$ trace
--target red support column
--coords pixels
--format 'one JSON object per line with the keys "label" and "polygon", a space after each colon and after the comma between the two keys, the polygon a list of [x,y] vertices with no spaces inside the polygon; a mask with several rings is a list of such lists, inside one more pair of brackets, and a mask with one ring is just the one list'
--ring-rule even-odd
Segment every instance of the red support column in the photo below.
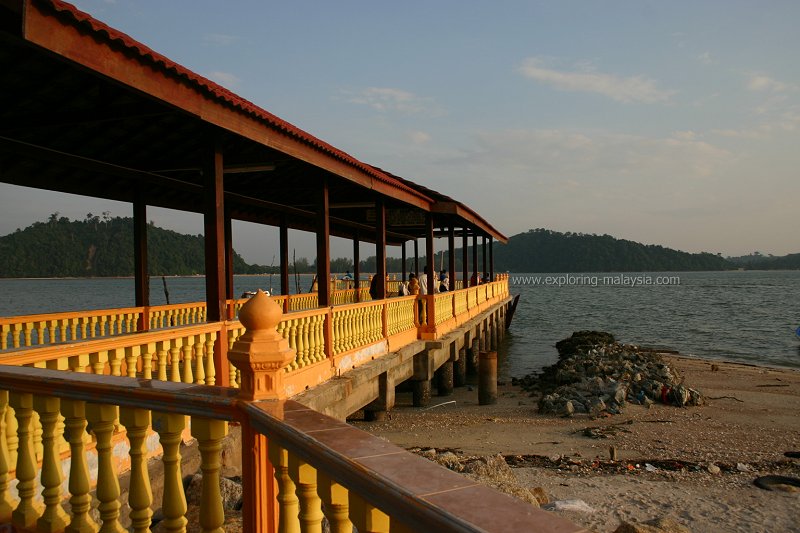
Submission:
{"label": "red support column", "polygon": [[319,195],[317,215],[317,270],[318,304],[321,308],[330,306],[330,229],[329,204],[329,193],[327,177],[323,177]]}
{"label": "red support column", "polygon": [[[206,283],[207,322],[224,322],[226,305],[225,290],[226,285],[225,266],[224,194],[223,173],[223,156],[220,146],[215,146],[203,163],[204,190],[205,267]],[[229,373],[227,355],[228,339],[225,325],[221,324],[214,350],[214,360],[216,380],[215,385],[222,386],[229,386]]]}
{"label": "red support column", "polygon": [[[232,231],[232,222],[230,217],[226,212],[224,220],[225,246],[225,271],[226,275],[225,292],[226,301],[234,299],[233,258]],[[232,320],[235,314],[234,305],[229,305],[226,310],[226,319]]]}
{"label": "red support column", "polygon": [[386,215],[385,204],[383,198],[379,198],[376,203],[376,277],[378,277],[377,290],[377,299],[384,299],[387,297],[386,292]]}
{"label": "red support column", "polygon": [[448,262],[449,288],[451,290],[455,290],[456,286],[456,278],[455,255],[455,230],[452,224],[448,227]]}
{"label": "red support column", "polygon": [[353,274],[355,291],[354,295],[355,295],[354,299],[355,303],[360,301],[360,263],[360,243],[358,230],[353,240]]}
{"label": "red support column", "polygon": [[434,235],[433,216],[429,211],[426,215],[426,264],[427,271],[425,272],[427,280],[427,324],[429,333],[435,334],[435,306],[434,302],[435,272]]}
{"label": "red support column", "polygon": [[[289,295],[289,273],[288,238],[288,227],[285,215],[281,215],[281,218],[279,230],[279,251],[280,273],[281,295]],[[284,302],[283,312],[288,312],[289,309],[288,304],[288,297]]]}
{"label": "red support column", "polygon": [[469,273],[468,250],[468,230],[466,226],[462,230],[462,272],[463,288],[467,288],[469,285]]}
{"label": "red support column", "polygon": [[148,261],[146,206],[143,192],[137,189],[133,205],[134,233],[134,257],[135,295],[135,306],[144,308],[137,324],[137,331],[145,331],[149,329],[149,308],[150,304],[149,293],[149,284]]}
{"label": "red support column", "polygon": [[472,254],[472,258],[473,276],[476,280],[476,284],[479,283],[478,268],[478,253],[477,249],[478,245],[478,240],[477,233],[473,233]]}

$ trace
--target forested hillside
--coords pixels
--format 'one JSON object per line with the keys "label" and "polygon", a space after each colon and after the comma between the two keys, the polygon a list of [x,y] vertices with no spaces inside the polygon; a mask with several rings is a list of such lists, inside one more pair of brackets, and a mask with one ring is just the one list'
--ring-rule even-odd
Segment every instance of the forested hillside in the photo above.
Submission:
{"label": "forested hillside", "polygon": [[[0,277],[80,277],[103,276],[132,276],[134,271],[133,240],[133,219],[129,218],[88,215],[83,221],[73,221],[53,213],[46,222],[37,222],[26,228],[0,238]],[[173,231],[162,229],[150,224],[148,228],[148,266],[150,275],[191,275],[204,273],[204,252],[203,237],[199,235],[184,235]],[[261,273],[263,267],[247,265],[239,255],[234,253],[234,268],[237,273]]]}
{"label": "forested hillside", "polygon": [[605,235],[593,235],[577,233],[561,233],[544,229],[533,229],[510,238],[507,245],[495,247],[495,270],[506,270],[516,272],[610,272],[723,270],[734,268],[730,263],[720,256],[708,253],[692,254],[654,245],[646,245]]}
{"label": "forested hillside", "polygon": [[[728,260],[710,253],[691,254],[655,245],[646,245],[605,235],[557,232],[544,229],[536,229],[510,237],[507,245],[495,244],[495,272],[615,272],[725,270],[736,268],[757,269],[800,269],[800,254],[775,257],[756,254]],[[70,220],[55,213],[48,219],[0,238],[0,277],[63,277],[132,276],[134,271],[133,244],[133,219],[88,214],[83,221]],[[148,269],[151,276],[204,274],[204,241],[202,235],[186,235],[156,227],[151,223],[148,227]],[[248,264],[234,251],[234,273],[239,274],[278,273],[278,265],[266,266]],[[298,258],[290,264],[290,272],[316,272],[316,261]],[[350,258],[336,258],[331,261],[331,273],[341,273],[354,270]],[[375,272],[375,256],[361,260],[361,273]],[[399,258],[387,258],[387,270],[394,273],[402,270]],[[447,268],[447,256],[438,253],[435,262],[435,269]],[[456,271],[461,272],[461,248],[455,251]],[[413,271],[414,257],[408,257],[407,272]],[[420,257],[420,270],[427,261]],[[479,249],[479,262],[483,254]],[[471,247],[467,256],[472,257]]]}

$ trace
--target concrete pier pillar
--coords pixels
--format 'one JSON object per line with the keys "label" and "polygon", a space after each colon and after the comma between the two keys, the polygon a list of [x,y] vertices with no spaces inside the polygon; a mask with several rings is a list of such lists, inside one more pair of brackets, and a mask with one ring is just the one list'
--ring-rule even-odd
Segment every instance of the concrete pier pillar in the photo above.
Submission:
{"label": "concrete pier pillar", "polygon": [[454,364],[454,386],[457,387],[466,386],[467,361],[466,348],[461,348],[458,352],[458,357]]}
{"label": "concrete pier pillar", "polygon": [[364,413],[364,420],[368,422],[377,422],[385,420],[387,415],[387,411],[365,410]]}
{"label": "concrete pier pillar", "polygon": [[418,407],[423,407],[429,404],[431,397],[431,380],[416,380],[412,382],[413,392],[413,406]]}
{"label": "concrete pier pillar", "polygon": [[489,338],[490,350],[495,351],[498,349],[498,343],[499,345],[497,330],[497,315],[493,315],[489,322]]}
{"label": "concrete pier pillar", "polygon": [[497,352],[491,351],[481,351],[479,355],[479,376],[478,393],[479,405],[488,405],[497,403]]}
{"label": "concrete pier pillar", "polygon": [[478,372],[477,357],[479,349],[479,341],[477,338],[473,338],[470,346],[466,348],[467,375],[472,376],[477,376]]}
{"label": "concrete pier pillar", "polygon": [[437,383],[437,390],[438,396],[448,396],[453,394],[454,380],[454,366],[452,361],[447,361],[436,371],[435,375]]}
{"label": "concrete pier pillar", "polygon": [[365,421],[382,421],[386,419],[387,412],[391,410],[395,404],[395,392],[394,381],[387,372],[379,376],[378,381],[379,397],[364,408]]}

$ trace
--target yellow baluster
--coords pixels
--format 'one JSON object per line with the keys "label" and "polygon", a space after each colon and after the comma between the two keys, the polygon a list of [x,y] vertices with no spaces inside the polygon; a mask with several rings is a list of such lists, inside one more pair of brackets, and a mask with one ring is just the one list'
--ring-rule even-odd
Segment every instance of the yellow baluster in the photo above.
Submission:
{"label": "yellow baluster", "polygon": [[17,489],[20,501],[17,507],[12,514],[12,524],[19,529],[33,529],[41,513],[41,506],[33,501],[37,491],[36,468],[36,459],[33,441],[33,398],[31,394],[10,392],[10,403],[14,409],[18,427],[17,431],[19,442],[17,453],[16,474],[18,481]]}
{"label": "yellow baluster", "polygon": [[227,422],[193,417],[191,425],[192,434],[198,441],[198,447],[201,454],[201,468],[203,476],[202,495],[200,510],[200,524],[204,532],[213,533],[223,533],[224,513],[220,488],[220,478],[222,441],[227,433]]}
{"label": "yellow baluster", "polygon": [[152,372],[154,355],[156,354],[156,343],[150,343],[141,346],[142,352],[142,377],[146,379],[152,379]]}
{"label": "yellow baluster", "polygon": [[116,421],[118,417],[118,410],[116,406],[90,403],[86,405],[87,419],[96,437],[96,447],[98,458],[98,467],[96,497],[100,501],[98,508],[102,524],[99,532],[104,533],[108,532],[121,533],[125,531],[119,523],[120,508],[121,504],[118,500],[120,493],[120,488],[117,474],[114,470],[112,459],[112,437]]}
{"label": "yellow baluster", "polygon": [[216,334],[208,334],[206,337],[204,356],[205,354],[206,385],[215,385],[215,380],[216,368],[215,368],[213,359],[214,351],[214,345],[216,338]]}
{"label": "yellow baluster", "polygon": [[96,375],[104,375],[105,364],[108,359],[108,351],[98,351],[100,352],[89,353],[89,362],[92,368],[92,372]]}
{"label": "yellow baluster", "polygon": [[61,506],[61,484],[64,478],[57,448],[57,440],[61,434],[57,434],[56,427],[60,412],[60,403],[58,398],[39,396],[35,396],[33,403],[34,407],[40,418],[43,431],[42,436],[43,453],[41,474],[42,492],[45,508],[43,514],[37,521],[37,531],[51,533],[63,530],[68,523],[68,516]]}
{"label": "yellow baluster", "polygon": [[390,517],[364,500],[359,496],[353,492],[349,492],[350,517],[354,525],[360,533],[389,533],[390,529],[389,518]]}
{"label": "yellow baluster", "polygon": [[10,327],[11,332],[12,344],[12,348],[21,348],[21,344],[22,324],[12,324]]}
{"label": "yellow baluster", "polygon": [[8,426],[6,422],[6,418],[9,411],[8,407],[9,397],[8,391],[0,390],[0,523],[10,523],[13,509],[12,501],[9,492],[9,470],[11,463],[10,455],[7,442]]}
{"label": "yellow baluster", "polygon": [[278,533],[300,533],[300,525],[298,516],[299,512],[299,501],[295,492],[296,488],[288,472],[288,452],[276,444],[275,445],[273,440],[269,440],[268,445],[268,454],[275,471],[275,476],[278,486],[278,491],[277,498],[279,509],[279,516]]}
{"label": "yellow baluster", "polygon": [[330,525],[330,529],[331,533],[350,533],[354,530],[349,518],[349,510],[348,491],[341,485],[337,483],[320,471],[321,472],[317,472],[318,482],[318,492],[321,499],[324,504],[324,514]]}
{"label": "yellow baluster", "polygon": [[126,376],[132,378],[136,377],[137,371],[138,361],[141,354],[141,346],[134,346],[125,348]]}
{"label": "yellow baluster", "polygon": [[153,416],[153,429],[158,433],[163,450],[162,461],[164,468],[164,482],[162,510],[164,517],[164,526],[167,531],[184,531],[187,523],[185,516],[187,505],[182,483],[180,464],[181,458],[179,450],[182,432],[185,427],[185,416],[180,414],[156,413]]}
{"label": "yellow baluster", "polygon": [[4,350],[8,349],[8,343],[9,335],[11,331],[11,326],[8,324],[2,324],[0,327],[0,350]]}
{"label": "yellow baluster", "polygon": [[321,508],[321,500],[317,493],[317,471],[310,465],[291,454],[288,459],[289,463],[288,473],[295,485],[299,502],[299,519],[301,530],[305,533],[321,533],[323,514]]}
{"label": "yellow baluster", "polygon": [[97,336],[101,337],[106,336],[106,326],[108,322],[108,317],[104,316],[100,316],[99,319],[99,327]]}
{"label": "yellow baluster", "polygon": [[183,343],[183,339],[173,339],[170,344],[171,344],[169,352],[170,356],[170,381],[178,383],[181,382],[180,367],[180,362],[181,348]]}
{"label": "yellow baluster", "polygon": [[307,323],[306,319],[298,319],[297,324],[297,334],[296,357],[301,367],[307,366],[310,362],[307,351]]}
{"label": "yellow baluster", "polygon": [[31,323],[23,323],[24,341],[24,347],[28,347],[32,346],[32,333],[35,326]]}
{"label": "yellow baluster", "polygon": [[129,495],[128,502],[131,509],[130,516],[131,524],[135,533],[149,533],[152,515],[151,506],[153,499],[146,458],[147,452],[145,442],[147,431],[151,424],[151,413],[147,410],[135,408],[121,408],[120,413],[120,421],[125,426],[130,445],[131,468],[130,475]]}
{"label": "yellow baluster", "polygon": [[156,343],[156,353],[158,370],[157,377],[158,380],[167,381],[167,367],[168,351],[170,347],[170,341],[161,341]]}
{"label": "yellow baluster", "polygon": [[201,334],[195,337],[194,352],[195,370],[194,375],[196,384],[205,384],[205,379],[204,350],[206,334]]}
{"label": "yellow baluster", "polygon": [[57,326],[59,333],[59,341],[63,343],[68,341],[67,336],[69,320],[67,319],[60,319],[55,321],[54,322],[54,330]]}
{"label": "yellow baluster", "polygon": [[117,334],[117,327],[119,322],[119,318],[116,313],[109,316],[108,323],[108,336],[112,336]]}
{"label": "yellow baluster", "polygon": [[86,368],[89,363],[89,354],[79,354],[81,355],[72,356],[68,358],[68,365],[71,371],[81,373],[85,373]]}
{"label": "yellow baluster", "polygon": [[182,347],[183,363],[183,383],[194,383],[192,364],[192,358],[195,341],[195,336],[190,336],[185,339]]}
{"label": "yellow baluster", "polygon": [[69,479],[70,502],[72,519],[65,531],[69,533],[83,533],[96,532],[98,527],[89,514],[92,498],[90,494],[90,479],[85,450],[85,431],[87,423],[85,411],[85,402],[78,401],[62,400],[62,413],[65,418],[65,437],[69,444],[71,453]]}
{"label": "yellow baluster", "polygon": [[121,365],[124,354],[124,350],[119,348],[115,349],[108,350],[108,357],[111,375],[116,376],[121,376]]}
{"label": "yellow baluster", "polygon": [[9,461],[8,459],[9,468],[16,464],[19,441],[18,434],[18,425],[14,410],[9,402],[9,404],[6,410],[5,420],[6,424],[6,438],[7,444]]}

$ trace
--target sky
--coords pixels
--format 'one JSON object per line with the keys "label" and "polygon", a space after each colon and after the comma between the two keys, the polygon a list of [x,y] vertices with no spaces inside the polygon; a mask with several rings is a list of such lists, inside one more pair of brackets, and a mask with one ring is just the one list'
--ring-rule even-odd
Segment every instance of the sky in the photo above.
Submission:
{"label": "sky", "polygon": [[[779,255],[800,252],[797,206],[800,195],[800,31],[800,1],[484,1],[460,0],[381,2],[363,0],[276,2],[255,1],[219,2],[176,0],[79,0],[76,6],[176,61],[361,160],[451,196],[472,207],[508,237],[532,228],[602,234],[689,251],[740,255],[755,252]],[[0,184],[0,235],[45,219],[51,213],[82,219],[89,212],[131,217],[131,205],[66,196]],[[234,247],[248,261],[268,265],[277,252],[277,230],[235,222]],[[150,208],[147,216],[158,225],[186,233],[202,233],[202,217]],[[313,235],[291,232],[290,247],[301,257],[315,257]],[[332,256],[351,256],[352,244],[334,239]]]}

